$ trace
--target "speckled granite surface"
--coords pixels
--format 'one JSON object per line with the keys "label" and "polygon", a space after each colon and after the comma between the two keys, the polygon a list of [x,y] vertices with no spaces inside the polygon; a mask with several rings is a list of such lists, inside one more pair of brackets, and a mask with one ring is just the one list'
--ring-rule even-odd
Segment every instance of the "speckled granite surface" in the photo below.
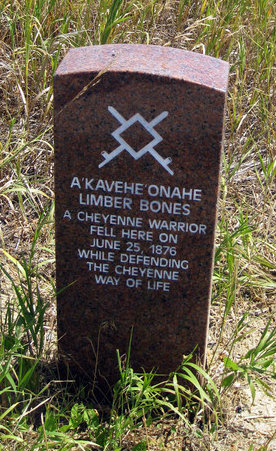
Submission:
{"label": "speckled granite surface", "polygon": [[58,68],[54,78],[55,114],[56,251],[57,265],[58,315],[59,350],[72,369],[92,379],[96,373],[98,382],[102,387],[106,382],[112,384],[118,377],[116,349],[122,354],[126,354],[132,329],[131,365],[137,370],[155,368],[166,374],[178,367],[184,354],[191,352],[197,346],[200,357],[204,360],[208,322],[210,291],[222,140],[224,107],[228,75],[228,63],[194,53],[166,47],[135,45],[105,45],[70,50]]}

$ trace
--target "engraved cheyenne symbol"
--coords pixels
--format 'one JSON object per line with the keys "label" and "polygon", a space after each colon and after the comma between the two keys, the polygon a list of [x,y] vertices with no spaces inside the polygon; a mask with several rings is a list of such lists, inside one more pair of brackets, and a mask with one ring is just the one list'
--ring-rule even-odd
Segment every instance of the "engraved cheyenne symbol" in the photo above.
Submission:
{"label": "engraved cheyenne symbol", "polygon": [[[164,159],[153,147],[160,143],[163,139],[155,129],[154,131],[154,126],[156,125],[168,116],[168,112],[164,111],[149,123],[138,113],[137,113],[126,121],[123,116],[113,107],[109,106],[108,109],[111,114],[119,121],[121,125],[111,135],[118,141],[120,145],[110,153],[102,152],[104,159],[99,165],[100,168],[112,160],[124,150],[127,150],[132,157],[136,160],[140,159],[144,154],[149,153],[172,175],[175,173],[167,166],[171,163],[171,158]],[[137,151],[132,148],[123,138],[121,134],[136,122],[139,122],[153,137],[152,141],[151,141],[141,149]]]}

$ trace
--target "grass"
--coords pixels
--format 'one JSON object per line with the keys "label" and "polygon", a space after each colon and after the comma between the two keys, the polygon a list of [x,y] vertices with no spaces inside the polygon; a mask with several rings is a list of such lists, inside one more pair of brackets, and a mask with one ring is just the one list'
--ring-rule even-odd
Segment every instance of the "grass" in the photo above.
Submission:
{"label": "grass", "polygon": [[[271,397],[271,413],[275,407],[275,352],[276,340],[275,317],[275,188],[276,170],[275,147],[275,57],[276,47],[275,6],[272,0],[179,1],[161,0],[77,0],[73,2],[66,0],[2,0],[0,4],[1,70],[0,200],[2,221],[0,226],[2,282],[1,287],[0,406],[0,449],[10,450],[91,449],[122,450],[171,449],[209,450],[213,449],[272,450],[275,437],[273,418],[267,420],[271,427],[267,429],[260,413],[254,421],[238,413],[239,409],[245,413],[255,399],[263,410]],[[157,384],[152,373],[134,374],[129,364],[121,368],[121,377],[115,387],[111,409],[97,404],[91,393],[87,399],[86,387],[75,385],[74,381],[61,379],[56,367],[53,205],[53,133],[52,128],[53,76],[58,64],[69,48],[114,42],[169,45],[218,57],[230,61],[230,81],[226,115],[225,135],[219,216],[217,231],[207,370],[199,370],[197,379],[189,355],[181,367],[162,384]],[[247,436],[246,427],[253,422],[256,433],[252,439]],[[258,394],[261,390],[270,396],[263,401]]]}

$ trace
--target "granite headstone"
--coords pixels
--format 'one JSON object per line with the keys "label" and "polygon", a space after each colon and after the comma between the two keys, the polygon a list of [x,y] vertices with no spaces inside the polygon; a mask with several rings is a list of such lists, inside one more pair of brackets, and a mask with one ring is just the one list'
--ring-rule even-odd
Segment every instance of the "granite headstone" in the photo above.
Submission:
{"label": "granite headstone", "polygon": [[54,79],[55,113],[55,182],[56,204],[56,240],[58,331],[60,354],[72,371],[97,380],[99,384],[115,382],[118,377],[116,349],[123,355],[127,352],[131,334],[131,365],[137,371],[154,369],[166,375],[181,364],[183,356],[195,350],[204,365],[208,324],[222,142],[224,110],[229,68],[226,62],[196,53],[166,47],[122,44],[85,47],[70,50],[57,69]]}

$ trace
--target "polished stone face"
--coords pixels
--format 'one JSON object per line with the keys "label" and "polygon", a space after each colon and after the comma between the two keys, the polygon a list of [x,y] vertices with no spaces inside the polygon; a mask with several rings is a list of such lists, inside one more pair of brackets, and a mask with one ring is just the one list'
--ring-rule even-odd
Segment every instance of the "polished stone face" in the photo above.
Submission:
{"label": "polished stone face", "polygon": [[213,58],[168,47],[133,45],[105,45],[70,50],[55,73],[55,173],[56,195],[56,242],[59,351],[72,370],[97,380],[100,385],[112,384],[118,377],[116,350],[125,355],[132,335],[130,362],[135,370],[156,368],[160,373],[167,374],[181,365],[182,357],[197,348],[197,355],[204,362],[207,334],[222,140],[224,107],[229,64]]}

